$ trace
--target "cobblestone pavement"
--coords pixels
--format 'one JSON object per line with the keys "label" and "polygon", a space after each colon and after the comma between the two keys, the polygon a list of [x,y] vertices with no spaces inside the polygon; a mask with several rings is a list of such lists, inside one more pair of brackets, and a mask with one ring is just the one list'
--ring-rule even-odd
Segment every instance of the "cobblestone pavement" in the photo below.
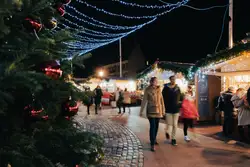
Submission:
{"label": "cobblestone pavement", "polygon": [[143,167],[143,153],[142,146],[137,136],[130,130],[126,127],[122,125],[103,118],[93,116],[91,117],[77,117],[76,120],[81,124],[83,129],[89,131],[96,133],[103,137],[105,141],[104,148],[105,157],[100,166],[107,167]]}

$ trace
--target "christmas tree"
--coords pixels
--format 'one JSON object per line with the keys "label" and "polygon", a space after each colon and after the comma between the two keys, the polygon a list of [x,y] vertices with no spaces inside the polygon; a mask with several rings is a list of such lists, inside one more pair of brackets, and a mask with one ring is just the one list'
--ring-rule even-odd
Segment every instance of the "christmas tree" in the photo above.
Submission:
{"label": "christmas tree", "polygon": [[98,136],[94,134],[86,132],[81,132],[73,121],[65,119],[68,113],[64,112],[64,102],[71,97],[74,101],[86,98],[80,91],[75,88],[62,77],[60,69],[53,69],[55,62],[67,58],[67,46],[65,42],[73,40],[72,33],[64,30],[60,31],[53,31],[61,19],[65,12],[64,5],[71,2],[68,0],[1,0],[0,5],[0,104],[0,167],[6,167],[10,165],[13,167],[48,167],[61,166],[72,167],[79,164],[86,166],[97,163],[100,159],[102,154],[102,139]]}

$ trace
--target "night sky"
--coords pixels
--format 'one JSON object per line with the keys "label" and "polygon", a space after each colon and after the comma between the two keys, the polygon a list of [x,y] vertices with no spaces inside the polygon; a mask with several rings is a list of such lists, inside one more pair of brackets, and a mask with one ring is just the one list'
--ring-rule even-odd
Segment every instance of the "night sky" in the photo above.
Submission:
{"label": "night sky", "polygon": [[[145,56],[148,61],[153,62],[158,58],[163,61],[164,60],[169,61],[190,62],[194,63],[195,61],[205,57],[210,53],[214,53],[221,32],[224,13],[225,13],[226,7],[213,9],[204,11],[199,11],[186,7],[182,7],[175,10],[166,15],[161,17],[156,21],[150,25],[146,26],[123,39],[122,46],[124,60],[128,57],[133,48],[139,43]],[[234,41],[238,41],[245,37],[246,32],[250,32],[250,4],[249,0],[234,0]],[[84,73],[86,72],[90,72],[97,66],[119,61],[119,52],[118,41],[107,46],[102,47],[91,52],[93,54],[92,58],[86,61],[85,64],[87,68]],[[121,5],[111,6],[111,2],[109,0],[95,1],[89,1],[88,2],[97,6],[109,10],[122,12],[127,15],[134,15],[139,11],[131,7],[124,9]],[[229,3],[228,0],[190,0],[189,5],[198,8],[204,8],[219,5],[224,5]],[[228,45],[228,24],[229,18],[227,13],[223,35],[218,50],[226,48]],[[136,2],[139,4],[163,4],[156,0],[145,0],[141,1],[123,0],[129,2]],[[127,20],[118,20],[112,18],[109,23],[120,25],[124,25]],[[102,13],[99,13],[98,16],[106,20]],[[145,11],[145,14],[140,13],[136,15],[145,15],[150,14]],[[76,75],[81,75],[78,71]]]}

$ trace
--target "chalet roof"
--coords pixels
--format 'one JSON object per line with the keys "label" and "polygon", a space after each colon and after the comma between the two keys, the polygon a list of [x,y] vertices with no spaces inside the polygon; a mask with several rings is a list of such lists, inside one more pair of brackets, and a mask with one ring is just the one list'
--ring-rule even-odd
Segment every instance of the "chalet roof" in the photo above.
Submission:
{"label": "chalet roof", "polygon": [[168,61],[160,61],[156,63],[151,65],[142,71],[137,75],[137,78],[140,78],[144,76],[148,73],[152,71],[154,68],[155,64],[157,64],[158,68],[162,69],[163,70],[167,70],[175,72],[180,72],[185,76],[189,75],[188,74],[188,69],[195,64],[189,63],[176,62]]}
{"label": "chalet roof", "polygon": [[198,70],[198,68],[202,68],[208,66],[212,64],[218,64],[226,61],[231,60],[240,56],[247,52],[250,52],[250,42],[246,43],[243,43],[241,42],[237,44],[232,48],[230,49],[228,48],[226,49],[216,53],[217,54],[212,55],[209,57],[204,58],[196,62],[194,66],[192,71],[194,71],[194,72]]}

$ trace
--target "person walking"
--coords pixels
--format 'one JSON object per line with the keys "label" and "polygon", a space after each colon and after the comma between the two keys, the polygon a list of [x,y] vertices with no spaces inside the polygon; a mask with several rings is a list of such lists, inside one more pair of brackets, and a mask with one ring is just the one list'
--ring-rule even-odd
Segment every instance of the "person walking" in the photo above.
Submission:
{"label": "person walking", "polygon": [[123,92],[121,91],[119,91],[117,102],[117,105],[119,110],[119,114],[121,114],[121,109],[123,105],[123,99],[124,101]]}
{"label": "person walking", "polygon": [[119,98],[120,93],[121,91],[119,87],[118,87],[116,91],[115,92],[115,101],[117,102]]}
{"label": "person walking", "polygon": [[166,138],[169,139],[170,139],[170,137],[169,133],[171,133],[172,144],[173,146],[177,146],[176,137],[177,127],[178,129],[179,110],[181,105],[180,99],[181,97],[181,92],[179,87],[176,83],[176,79],[175,76],[171,76],[169,77],[170,83],[164,85],[164,87],[162,93],[164,101],[166,114]]}
{"label": "person walking", "polygon": [[98,85],[94,91],[95,95],[94,99],[95,105],[95,114],[98,114],[98,109],[100,109],[101,100],[103,95],[103,93],[101,87]]}
{"label": "person walking", "polygon": [[222,111],[224,112],[224,116],[223,131],[224,135],[227,136],[231,135],[233,132],[233,120],[234,106],[231,100],[234,94],[234,87],[229,87],[227,91],[223,93],[222,93],[221,97],[222,97],[221,103],[224,103],[219,106],[222,106]]}
{"label": "person walking", "polygon": [[87,96],[87,100],[86,100],[85,104],[87,107],[87,112],[89,116],[90,114],[90,106],[92,106],[93,102],[94,93],[89,89],[91,88],[87,88],[85,92],[86,96]]}
{"label": "person walking", "polygon": [[128,107],[129,108],[129,112],[130,110],[131,100],[130,93],[127,89],[126,87],[123,93],[123,98],[124,96],[123,101],[123,111],[125,114],[125,108]]}
{"label": "person walking", "polygon": [[184,140],[188,142],[190,141],[190,139],[187,132],[188,128],[193,128],[193,124],[194,120],[199,118],[199,115],[194,102],[193,91],[192,87],[190,86],[188,86],[188,89],[186,94],[185,95],[184,99],[182,103],[181,110],[181,117],[183,121],[184,127],[183,129],[184,133]]}
{"label": "person walking", "polygon": [[160,117],[161,119],[165,114],[165,110],[163,98],[162,96],[160,87],[158,85],[158,81],[156,77],[152,77],[150,80],[150,85],[145,89],[142,103],[140,112],[140,116],[142,116],[142,114],[146,106],[146,112],[148,120],[149,120],[150,126],[149,134],[150,138],[151,151],[155,152],[155,145],[157,145],[158,144],[156,139],[158,131]]}

